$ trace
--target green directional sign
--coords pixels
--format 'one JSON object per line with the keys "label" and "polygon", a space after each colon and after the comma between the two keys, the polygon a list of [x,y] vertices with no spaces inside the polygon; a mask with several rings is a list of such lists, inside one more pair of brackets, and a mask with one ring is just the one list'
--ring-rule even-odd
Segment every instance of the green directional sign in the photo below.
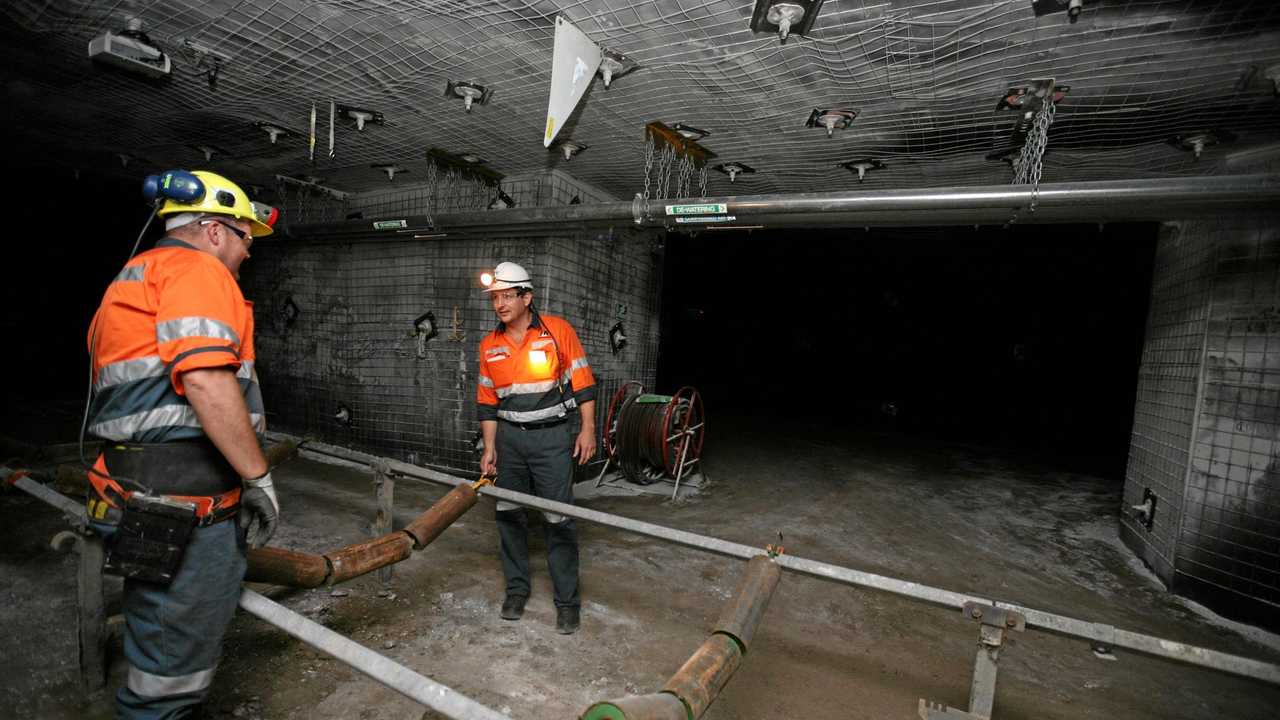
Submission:
{"label": "green directional sign", "polygon": [[666,205],[665,207],[667,215],[706,215],[723,214],[727,212],[727,205],[722,203],[708,203],[704,204]]}
{"label": "green directional sign", "polygon": [[398,220],[393,220],[375,221],[373,224],[373,229],[378,230],[383,230],[402,229],[407,228],[407,221],[402,219]]}

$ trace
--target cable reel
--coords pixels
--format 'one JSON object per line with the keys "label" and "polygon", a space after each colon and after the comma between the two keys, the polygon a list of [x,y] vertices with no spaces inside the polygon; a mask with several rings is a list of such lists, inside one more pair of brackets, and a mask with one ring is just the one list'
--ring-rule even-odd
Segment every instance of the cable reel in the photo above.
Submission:
{"label": "cable reel", "polygon": [[679,482],[700,459],[705,435],[704,412],[700,394],[690,386],[682,387],[673,395],[645,394],[642,383],[630,381],[621,386],[612,398],[606,418],[603,442],[608,458],[608,463],[616,466],[627,480],[636,484],[647,485],[660,480],[674,480],[678,492]]}

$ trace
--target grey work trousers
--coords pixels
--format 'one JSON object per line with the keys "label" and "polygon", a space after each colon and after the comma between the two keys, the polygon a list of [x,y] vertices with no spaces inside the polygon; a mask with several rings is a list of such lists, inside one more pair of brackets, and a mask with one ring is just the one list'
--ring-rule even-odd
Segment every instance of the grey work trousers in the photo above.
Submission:
{"label": "grey work trousers", "polygon": [[[501,488],[534,495],[548,500],[572,504],[573,440],[570,423],[525,429],[499,420],[496,441],[497,467],[496,485]],[[547,561],[554,589],[555,607],[579,607],[579,551],[575,520],[561,516],[548,517],[544,514],[544,533],[547,549]],[[507,595],[528,596],[530,592],[527,517],[524,508],[508,509],[500,502],[495,516],[500,538],[500,549]]]}
{"label": "grey work trousers", "polygon": [[[167,587],[135,580],[124,580],[123,606],[125,619],[124,654],[129,663],[128,682],[117,691],[117,719],[122,720],[167,720],[194,717],[208,692],[221,652],[223,637],[237,607],[246,566],[245,536],[234,517],[207,527],[195,528],[174,581]],[[93,524],[106,538],[116,531],[114,526]]]}

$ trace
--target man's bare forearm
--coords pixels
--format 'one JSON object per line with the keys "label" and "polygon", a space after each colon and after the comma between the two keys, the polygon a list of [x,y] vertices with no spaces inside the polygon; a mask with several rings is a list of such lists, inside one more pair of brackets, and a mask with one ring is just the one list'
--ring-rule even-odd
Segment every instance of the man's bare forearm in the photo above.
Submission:
{"label": "man's bare forearm", "polygon": [[253,429],[240,387],[234,372],[226,368],[207,368],[187,371],[182,376],[185,393],[206,434],[242,478],[256,478],[266,473],[269,468]]}

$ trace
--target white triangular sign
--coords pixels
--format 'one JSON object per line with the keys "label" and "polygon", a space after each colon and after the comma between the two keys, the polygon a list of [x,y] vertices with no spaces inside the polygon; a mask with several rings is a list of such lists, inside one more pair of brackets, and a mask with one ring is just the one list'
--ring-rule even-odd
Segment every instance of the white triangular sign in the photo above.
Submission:
{"label": "white triangular sign", "polygon": [[583,33],[561,16],[557,16],[551,81],[543,147],[549,146],[570,116],[595,77],[602,60],[602,50]]}

